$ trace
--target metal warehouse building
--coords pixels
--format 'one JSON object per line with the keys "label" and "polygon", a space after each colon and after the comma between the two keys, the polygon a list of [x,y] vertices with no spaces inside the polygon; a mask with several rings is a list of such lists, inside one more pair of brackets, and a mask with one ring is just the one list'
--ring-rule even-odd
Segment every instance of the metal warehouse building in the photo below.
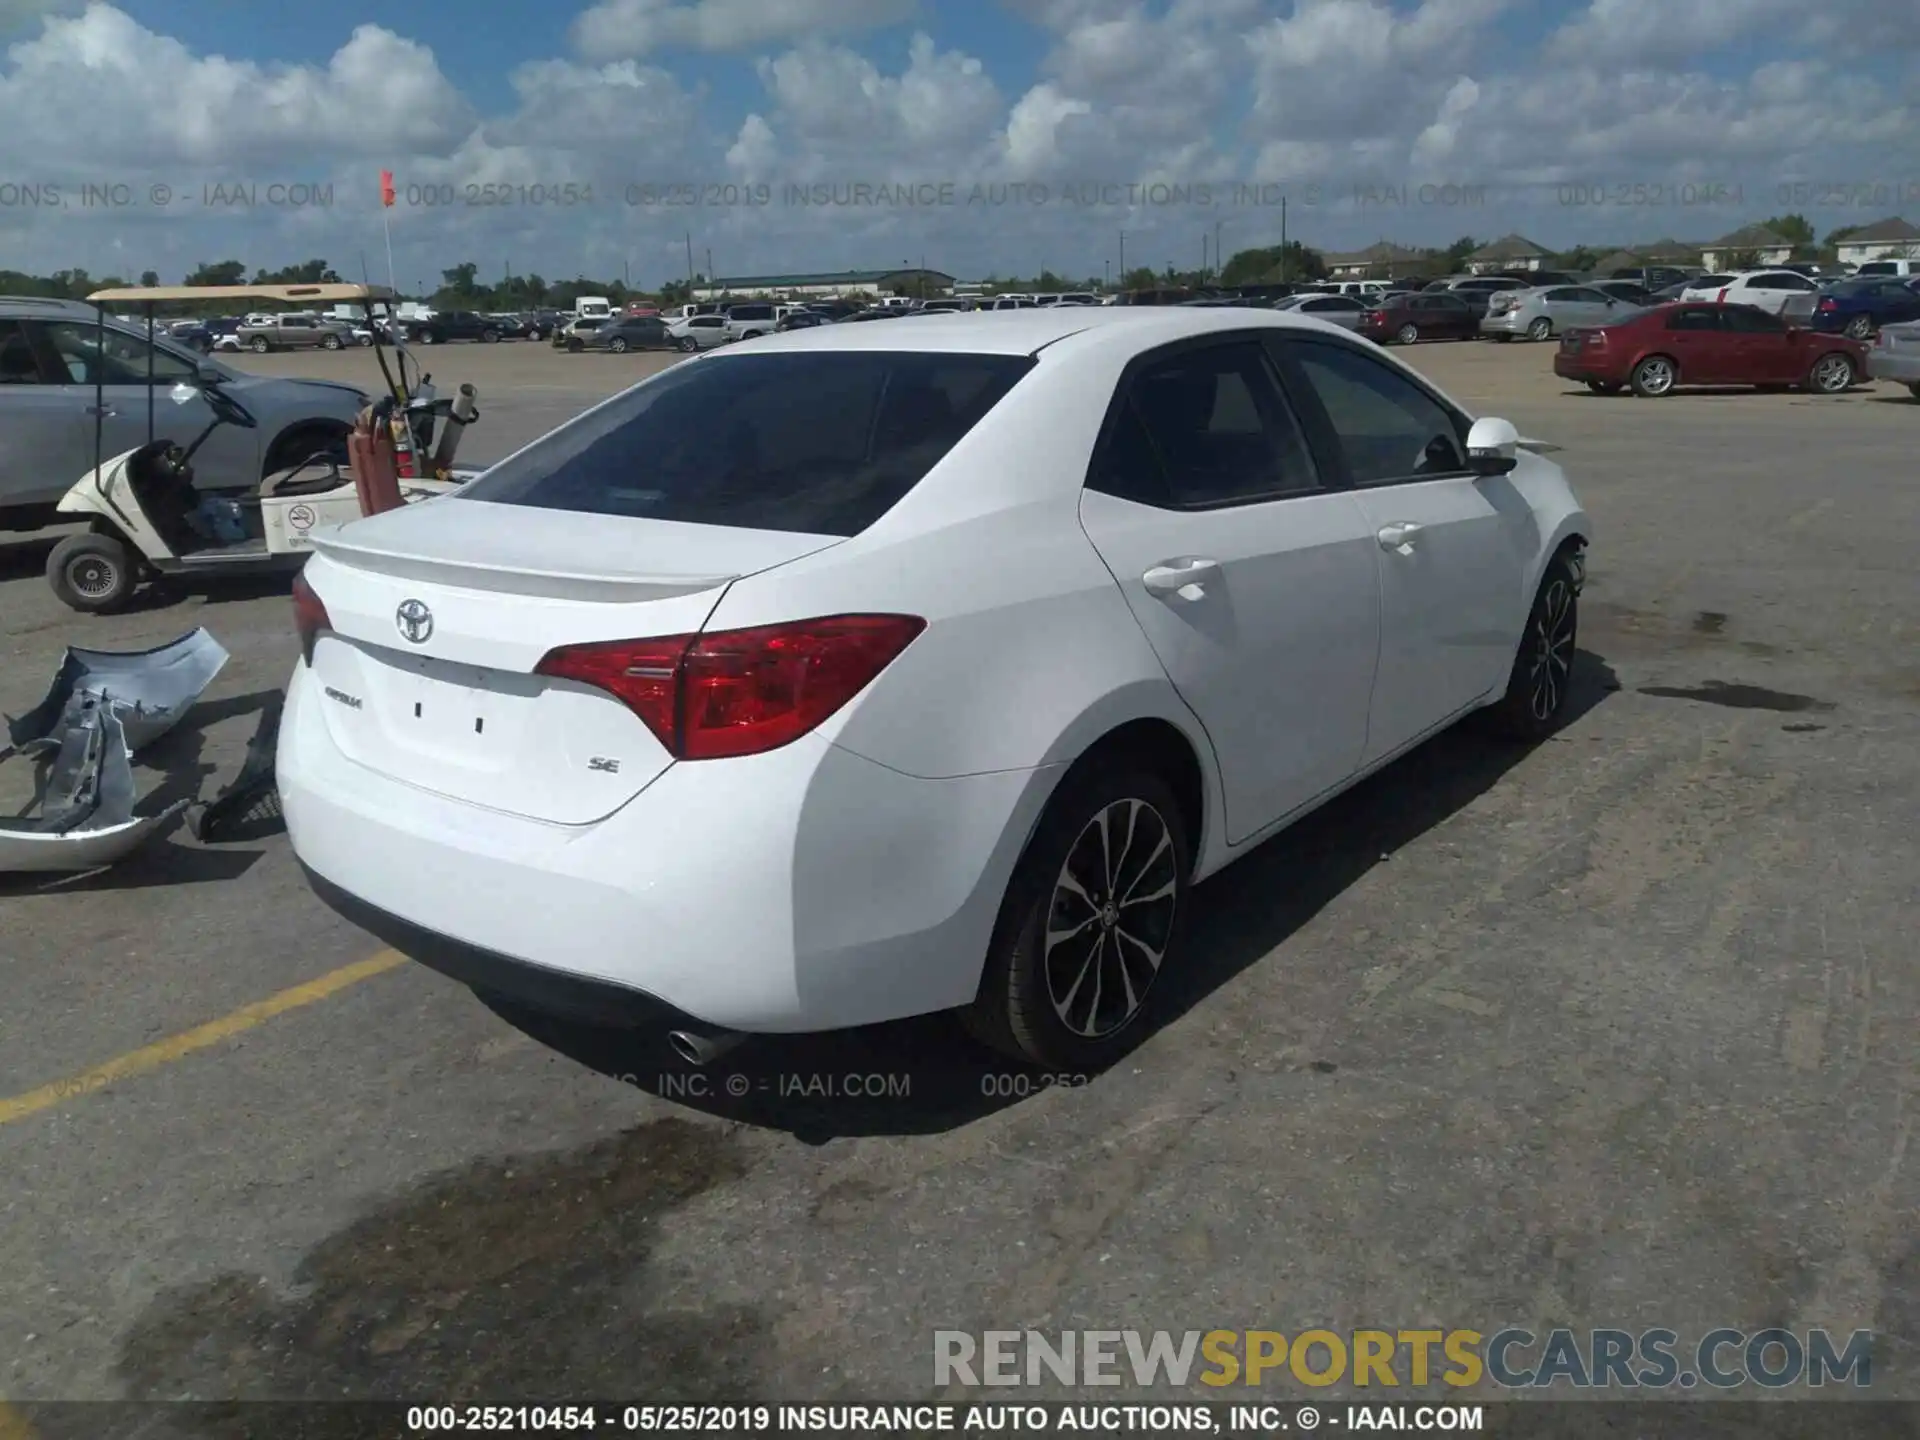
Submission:
{"label": "metal warehouse building", "polygon": [[739,277],[716,277],[694,287],[691,294],[696,301],[723,298],[873,296],[888,294],[934,295],[951,289],[955,277],[923,268],[890,271],[858,271]]}

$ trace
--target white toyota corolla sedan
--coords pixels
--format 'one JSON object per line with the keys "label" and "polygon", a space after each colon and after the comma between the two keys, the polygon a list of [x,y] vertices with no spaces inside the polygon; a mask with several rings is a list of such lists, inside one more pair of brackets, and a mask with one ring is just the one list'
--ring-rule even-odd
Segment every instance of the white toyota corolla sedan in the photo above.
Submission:
{"label": "white toyota corolla sedan", "polygon": [[1311,317],[1248,308],[1073,308],[798,331],[680,362],[500,462],[458,494],[369,518],[322,537],[295,590],[302,649],[279,734],[278,781],[294,849],[323,898],[394,947],[477,988],[565,1015],[665,1029],[697,1061],[750,1032],[826,1031],[961,1006],[981,1036],[1039,1064],[1086,1070],[1132,1045],[1180,952],[1190,888],[1373,770],[1477,709],[1521,739],[1543,737],[1564,717],[1589,523],[1561,472],[1501,419],[1476,419],[1382,349]]}

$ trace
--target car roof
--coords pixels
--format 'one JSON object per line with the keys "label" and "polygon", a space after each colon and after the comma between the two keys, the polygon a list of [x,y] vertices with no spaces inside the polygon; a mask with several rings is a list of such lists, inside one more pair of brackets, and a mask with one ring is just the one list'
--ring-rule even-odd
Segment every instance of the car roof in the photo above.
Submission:
{"label": "car roof", "polygon": [[[793,350],[909,351],[972,354],[1032,355],[1069,338],[1076,340],[1075,348],[1105,346],[1142,351],[1186,338],[1254,328],[1293,329],[1335,335],[1351,341],[1347,330],[1297,313],[1258,307],[1080,307],[999,312],[963,312],[951,315],[938,327],[835,325],[781,333],[756,340],[750,350],[753,355]],[[728,358],[719,352],[710,359]]]}

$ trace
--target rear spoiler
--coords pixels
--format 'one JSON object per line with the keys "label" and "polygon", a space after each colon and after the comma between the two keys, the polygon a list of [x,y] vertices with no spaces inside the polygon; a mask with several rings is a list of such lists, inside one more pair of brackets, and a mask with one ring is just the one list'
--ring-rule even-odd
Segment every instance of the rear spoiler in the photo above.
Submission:
{"label": "rear spoiler", "polygon": [[611,574],[583,569],[564,571],[526,568],[471,559],[454,560],[371,546],[343,538],[338,529],[312,535],[314,550],[356,568],[404,579],[533,596],[616,603],[663,599],[715,589],[740,578],[738,572],[711,575]]}

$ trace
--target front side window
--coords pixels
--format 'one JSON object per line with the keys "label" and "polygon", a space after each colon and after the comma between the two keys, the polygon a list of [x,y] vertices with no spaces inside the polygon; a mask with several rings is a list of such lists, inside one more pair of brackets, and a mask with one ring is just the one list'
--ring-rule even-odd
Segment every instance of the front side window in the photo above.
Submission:
{"label": "front side window", "polygon": [[1436,400],[1387,365],[1344,345],[1296,344],[1290,350],[1306,382],[1323,409],[1345,457],[1352,480],[1357,485],[1389,483],[1459,473],[1467,466],[1454,416]]}
{"label": "front side window", "polygon": [[686,523],[838,536],[858,535],[901,499],[1034,367],[1031,357],[909,352],[845,352],[832,354],[719,356],[669,370],[563,427],[457,492],[461,497],[494,503]]}
{"label": "front side window", "polygon": [[168,385],[196,378],[196,364],[159,346],[149,346],[145,339],[109,327],[103,332],[98,327],[70,322],[50,322],[45,325],[46,336],[73,384],[144,385],[148,379],[149,351],[152,356],[152,381]]}
{"label": "front side window", "polygon": [[0,385],[33,385],[47,383],[23,323],[17,320],[0,320]]}

